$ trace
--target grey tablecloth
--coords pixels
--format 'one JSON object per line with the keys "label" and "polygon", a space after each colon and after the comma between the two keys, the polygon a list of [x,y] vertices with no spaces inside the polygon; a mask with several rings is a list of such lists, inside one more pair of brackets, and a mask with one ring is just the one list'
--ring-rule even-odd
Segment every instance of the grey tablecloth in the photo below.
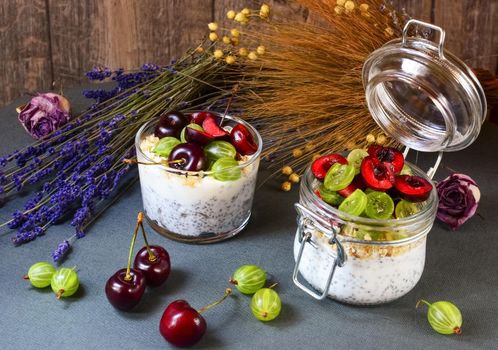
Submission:
{"label": "grey tablecloth", "polygon": [[[483,194],[478,214],[455,233],[436,223],[428,239],[426,268],[420,282],[408,295],[390,304],[376,307],[354,307],[327,300],[320,302],[313,300],[295,287],[290,279],[293,267],[292,244],[296,226],[293,205],[299,194],[281,192],[277,181],[269,180],[257,190],[252,218],[247,228],[237,237],[223,243],[206,246],[185,245],[170,241],[150,231],[150,241],[165,246],[170,252],[173,269],[169,281],[162,287],[147,291],[140,306],[131,313],[118,312],[110,306],[104,294],[104,284],[112,273],[126,264],[130,235],[138,212],[142,208],[139,185],[135,186],[102,216],[84,239],[78,241],[64,266],[77,266],[82,286],[75,297],[58,302],[49,290],[36,290],[20,278],[33,262],[50,260],[50,252],[73,230],[67,222],[52,227],[45,236],[21,247],[13,247],[10,241],[13,232],[0,231],[0,349],[102,349],[158,349],[170,347],[158,332],[159,320],[166,305],[174,299],[183,298],[199,308],[220,296],[227,285],[226,281],[237,266],[244,264],[257,264],[268,270],[279,284],[277,289],[283,301],[283,310],[278,319],[269,323],[262,323],[253,318],[249,306],[250,298],[237,293],[222,305],[205,314],[209,329],[197,348],[225,349],[365,349],[460,349],[479,348],[496,349],[498,340],[498,225],[497,218],[498,186],[498,127],[486,123],[477,142],[464,151],[444,155],[443,165],[472,176],[479,184]],[[463,334],[456,336],[443,336],[435,333],[426,322],[425,310],[415,310],[415,304],[420,297],[431,301],[450,300],[460,307],[464,317]],[[0,152],[4,153],[31,142],[17,121],[14,107],[24,100],[20,100],[0,110]],[[0,220],[4,220],[29,197],[16,198],[0,208]],[[78,90],[70,90],[66,93],[78,110],[85,104]],[[441,168],[435,176],[439,179],[448,174],[448,170]],[[262,172],[259,177],[262,181],[268,173]]]}

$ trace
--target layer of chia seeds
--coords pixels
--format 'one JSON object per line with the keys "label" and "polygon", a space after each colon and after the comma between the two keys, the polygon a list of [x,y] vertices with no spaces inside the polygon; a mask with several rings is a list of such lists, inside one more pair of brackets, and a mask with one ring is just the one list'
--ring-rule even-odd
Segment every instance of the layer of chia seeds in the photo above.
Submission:
{"label": "layer of chia seeds", "polygon": [[[243,168],[241,177],[234,181],[219,181],[210,176],[201,177],[197,176],[188,176],[166,171],[162,166],[148,165],[139,165],[140,182],[144,209],[148,217],[165,230],[180,236],[197,237],[220,235],[236,230],[245,223],[251,213],[252,202],[256,183],[259,159]],[[155,161],[160,161],[150,151],[156,138],[147,136],[142,143],[142,152]],[[138,161],[147,162],[147,158],[143,160],[139,153]]]}
{"label": "layer of chia seeds", "polygon": [[[242,225],[251,213],[252,202],[256,180],[256,176],[245,176],[238,180],[228,183],[219,182],[215,195],[210,188],[211,195],[202,195],[203,189],[202,185],[194,189],[188,186],[182,188],[172,189],[158,184],[157,177],[149,173],[148,169],[140,169],[140,174],[143,204],[147,216],[163,228],[175,234],[187,236],[201,236],[211,234],[219,234],[229,232],[236,229]],[[196,190],[200,194],[193,194]]]}
{"label": "layer of chia seeds", "polygon": [[[336,300],[350,304],[371,305],[385,303],[395,300],[409,292],[418,282],[424,269],[425,259],[426,237],[421,237],[418,242],[410,243],[410,247],[400,248],[399,254],[386,255],[375,253],[363,258],[351,254],[353,248],[345,246],[347,261],[343,267],[337,267],[330,286],[328,296]],[[301,275],[311,286],[320,291],[324,290],[334,258],[335,253],[328,244],[318,240],[316,249],[309,244],[305,247],[299,269]],[[296,258],[300,245],[297,234],[294,244],[294,255]]]}

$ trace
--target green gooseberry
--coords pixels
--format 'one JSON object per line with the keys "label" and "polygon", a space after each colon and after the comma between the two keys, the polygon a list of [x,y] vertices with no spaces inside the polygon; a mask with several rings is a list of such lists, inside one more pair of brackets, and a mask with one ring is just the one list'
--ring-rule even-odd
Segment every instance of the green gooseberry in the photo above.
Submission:
{"label": "green gooseberry", "polygon": [[51,284],[51,280],[56,270],[50,263],[46,262],[37,262],[30,267],[28,271],[27,275],[23,276],[23,278],[29,280],[32,285],[37,288],[43,288],[47,287]]}
{"label": "green gooseberry", "polygon": [[422,303],[428,306],[427,319],[432,328],[437,332],[444,335],[453,334],[460,334],[463,320],[461,312],[453,303],[446,301],[439,301],[432,304],[424,300],[419,300],[416,306],[417,308]]}
{"label": "green gooseberry", "polygon": [[51,280],[51,287],[58,300],[62,297],[68,297],[74,294],[78,290],[79,286],[79,279],[77,274],[74,270],[74,268],[61,268],[54,273]]}

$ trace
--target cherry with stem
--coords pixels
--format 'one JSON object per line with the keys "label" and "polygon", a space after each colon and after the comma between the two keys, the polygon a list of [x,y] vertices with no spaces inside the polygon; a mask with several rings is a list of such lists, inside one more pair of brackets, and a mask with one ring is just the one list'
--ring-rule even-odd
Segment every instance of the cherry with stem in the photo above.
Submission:
{"label": "cherry with stem", "polygon": [[168,253],[165,248],[157,245],[149,245],[143,223],[144,214],[141,211],[138,215],[137,223],[140,227],[144,238],[145,246],[141,248],[135,257],[134,264],[134,268],[142,272],[146,280],[147,285],[154,287],[160,286],[166,281],[169,276],[171,268],[170,258]]}
{"label": "cherry with stem", "polygon": [[184,300],[178,300],[174,301],[167,306],[160,321],[160,331],[164,338],[170,343],[179,347],[188,347],[193,345],[201,339],[207,329],[207,324],[202,314],[222,303],[228,296],[232,294],[232,289],[227,288],[222,298],[198,310],[193,309],[188,302]]}
{"label": "cherry with stem", "polygon": [[130,247],[127,267],[119,270],[110,277],[106,283],[105,290],[106,295],[110,303],[116,308],[125,311],[131,310],[134,307],[139,303],[145,291],[146,281],[143,272],[137,269],[131,267],[133,252],[140,223],[140,216],[139,214]]}

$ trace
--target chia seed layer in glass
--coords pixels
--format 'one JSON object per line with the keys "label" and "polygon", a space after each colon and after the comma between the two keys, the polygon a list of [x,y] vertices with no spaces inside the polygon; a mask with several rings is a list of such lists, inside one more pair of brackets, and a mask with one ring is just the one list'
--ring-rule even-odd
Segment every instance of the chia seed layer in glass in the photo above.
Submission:
{"label": "chia seed layer in glass", "polygon": [[[330,286],[328,296],[342,302],[361,305],[371,305],[384,303],[392,301],[408,293],[418,282],[423,272],[425,261],[426,235],[416,241],[399,246],[376,246],[364,244],[348,243],[343,244],[347,256],[347,260],[343,267],[337,267]],[[303,278],[316,289],[323,292],[336,253],[334,247],[330,246],[319,231],[313,237],[313,241],[317,243],[317,249],[306,243],[299,270]],[[300,245],[297,232],[294,244],[294,255],[296,258]]]}
{"label": "chia seed layer in glass", "polygon": [[[259,163],[259,159],[241,169],[241,177],[234,181],[219,181],[210,176],[192,176],[166,171],[162,165],[139,165],[139,171],[143,203],[145,212],[149,219],[162,228],[176,235],[192,237],[199,237],[222,234],[238,229],[245,224],[250,216]],[[140,145],[142,153],[155,161],[160,161],[160,157],[152,153],[153,146],[157,139],[153,136],[147,136],[142,141]],[[138,161],[145,162],[150,162],[138,153]]]}

